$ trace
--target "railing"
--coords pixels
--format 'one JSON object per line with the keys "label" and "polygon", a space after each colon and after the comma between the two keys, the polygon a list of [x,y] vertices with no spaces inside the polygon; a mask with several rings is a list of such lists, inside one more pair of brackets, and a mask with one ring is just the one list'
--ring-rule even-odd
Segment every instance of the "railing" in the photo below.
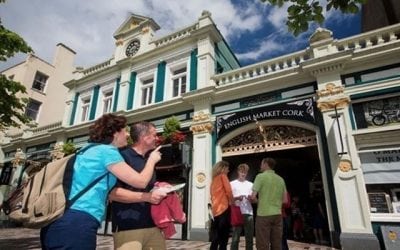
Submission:
{"label": "railing", "polygon": [[31,130],[33,134],[33,135],[37,135],[47,133],[49,130],[61,127],[62,123],[62,121],[61,121],[54,123],[39,127],[35,128],[34,128]]}
{"label": "railing", "polygon": [[[259,77],[270,75],[279,72],[296,68],[303,62],[314,58],[311,50],[307,49],[287,55],[276,58],[259,63],[216,75],[212,77],[216,85],[222,85],[238,83],[250,79],[255,79]],[[400,24],[397,24],[379,29],[374,31],[368,32],[348,38],[331,42],[332,45],[337,47],[337,51],[352,50],[356,52],[365,49],[392,43],[399,42],[400,38]]]}
{"label": "railing", "polygon": [[198,29],[198,28],[197,24],[193,25],[192,25],[181,30],[173,33],[169,35],[162,37],[152,42],[156,45],[156,47],[160,47],[182,39],[189,36],[194,31]]}
{"label": "railing", "polygon": [[350,50],[358,51],[359,50],[375,47],[384,44],[392,43],[400,40],[400,23],[395,25],[389,26],[376,30],[360,34],[352,37],[339,40],[334,43],[339,51]]}
{"label": "railing", "polygon": [[23,133],[24,132],[18,132],[20,133],[10,134],[7,136],[10,137],[12,140],[22,137]]}
{"label": "railing", "polygon": [[12,140],[18,139],[28,135],[29,137],[37,135],[46,134],[50,130],[61,127],[62,125],[62,121],[61,121],[39,127],[32,128],[30,129],[25,129],[24,132],[18,132],[14,134],[8,134],[7,136]]}
{"label": "railing", "polygon": [[86,69],[82,71],[83,75],[86,76],[90,75],[94,73],[109,67],[111,64],[111,60],[113,59],[110,59],[102,63],[100,63],[96,65]]}
{"label": "railing", "polygon": [[303,62],[309,59],[311,57],[306,50],[298,52],[276,58],[252,65],[247,66],[239,69],[216,75],[212,78],[217,85],[221,85],[230,84],[242,81],[247,79],[260,77],[268,75],[286,70],[292,69],[297,67]]}

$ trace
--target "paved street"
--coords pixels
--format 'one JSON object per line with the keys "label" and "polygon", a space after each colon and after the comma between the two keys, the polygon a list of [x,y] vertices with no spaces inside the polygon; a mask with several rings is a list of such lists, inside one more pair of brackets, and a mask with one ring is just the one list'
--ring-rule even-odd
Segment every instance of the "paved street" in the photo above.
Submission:
{"label": "paved street", "polygon": [[[0,250],[24,250],[28,249],[32,250],[36,250],[40,249],[39,230],[30,229],[22,228],[7,228],[5,229],[0,229]],[[184,249],[198,250],[209,249],[209,242],[191,241],[169,240],[167,242],[167,248],[170,250],[186,250]],[[298,250],[302,249],[315,250],[331,250],[331,248],[325,246],[321,246],[310,244],[289,241],[289,246],[291,250]],[[98,236],[97,247],[98,250],[112,250],[113,248],[112,236]],[[244,249],[244,239],[240,243],[240,249]]]}

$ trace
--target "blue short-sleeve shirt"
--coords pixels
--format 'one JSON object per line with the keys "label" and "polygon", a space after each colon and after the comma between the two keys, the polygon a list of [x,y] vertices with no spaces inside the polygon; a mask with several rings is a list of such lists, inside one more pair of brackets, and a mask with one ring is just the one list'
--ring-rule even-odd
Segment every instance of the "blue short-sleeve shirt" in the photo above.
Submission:
{"label": "blue short-sleeve shirt", "polygon": [[[116,147],[109,144],[98,144],[100,145],[93,146],[82,153],[78,154],[75,162],[71,189],[69,199],[73,198],[78,193],[86,187],[98,177],[108,172],[107,168],[111,165],[124,161],[124,160]],[[110,173],[103,178],[94,186],[77,200],[75,202],[70,208],[86,212],[93,216],[100,222],[104,219],[107,196],[110,190],[112,189],[116,182],[116,177]]]}

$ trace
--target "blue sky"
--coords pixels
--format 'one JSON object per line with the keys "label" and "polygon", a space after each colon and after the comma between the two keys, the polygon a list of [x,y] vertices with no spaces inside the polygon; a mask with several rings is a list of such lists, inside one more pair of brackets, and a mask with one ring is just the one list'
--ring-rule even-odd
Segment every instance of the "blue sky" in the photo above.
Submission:
{"label": "blue sky", "polygon": [[[0,6],[0,15],[2,23],[5,27],[21,35],[34,50],[36,55],[51,63],[56,45],[61,42],[77,52],[75,64],[86,68],[111,58],[114,51],[114,39],[111,35],[128,16],[130,12],[152,18],[162,27],[156,34],[157,38],[196,22],[204,9],[210,11],[214,21],[243,66],[307,48],[309,38],[317,26],[312,26],[309,31],[296,37],[288,33],[286,25],[286,7],[278,8],[262,3],[258,0],[134,0],[98,0],[92,1],[70,0],[8,0]],[[326,20],[322,27],[332,30],[334,38],[339,39],[360,33],[360,15],[345,15],[337,11],[325,13]],[[0,71],[25,59],[25,55],[21,55],[6,62],[0,63]],[[322,0],[323,5],[327,1]]]}

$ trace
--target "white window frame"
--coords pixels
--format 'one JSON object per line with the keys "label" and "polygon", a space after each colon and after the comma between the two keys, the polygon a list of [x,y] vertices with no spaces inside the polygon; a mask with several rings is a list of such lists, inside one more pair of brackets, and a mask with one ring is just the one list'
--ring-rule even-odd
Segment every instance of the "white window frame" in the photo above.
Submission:
{"label": "white window frame", "polygon": [[90,110],[90,99],[82,99],[81,111],[80,122],[84,122],[89,120]]}
{"label": "white window frame", "polygon": [[[188,69],[187,65],[180,65],[180,66],[172,68],[171,69],[171,97],[174,98],[179,97],[183,94],[188,92]],[[178,89],[176,95],[175,94],[175,87],[176,81],[177,79]],[[183,78],[185,78],[185,82],[184,91],[182,91],[183,89]],[[184,70],[182,69],[186,69],[185,70],[184,72],[175,73],[178,71]]]}
{"label": "white window frame", "polygon": [[[140,82],[141,82],[140,93],[140,106],[146,106],[154,103],[154,99],[155,93],[154,94],[155,86],[155,79],[152,75],[151,77],[141,79]],[[150,91],[151,92],[149,96],[149,89]]]}
{"label": "white window frame", "polygon": [[[41,108],[43,103],[34,99],[32,99],[30,98],[25,110],[25,115],[26,113],[33,121],[38,122]],[[28,108],[28,107],[31,102],[35,102],[39,104],[39,106],[37,110],[33,110]],[[32,119],[32,117],[27,114],[28,112],[34,113],[34,112],[36,113],[35,118],[36,119]]]}
{"label": "white window frame", "polygon": [[[32,89],[40,92],[45,93],[46,87],[47,87],[47,83],[49,78],[49,76],[39,71],[36,71],[33,81],[32,85]],[[44,82],[43,82],[37,79],[37,77],[39,74],[47,78],[46,79]],[[39,84],[40,88],[37,88],[33,87],[37,84]]]}
{"label": "white window frame", "polygon": [[113,90],[103,91],[102,106],[102,114],[104,114],[112,112],[113,102],[113,94],[114,94]]}
{"label": "white window frame", "polygon": [[83,97],[80,100],[80,111],[78,115],[80,123],[85,122],[89,120],[90,111],[91,103],[91,95]]}

